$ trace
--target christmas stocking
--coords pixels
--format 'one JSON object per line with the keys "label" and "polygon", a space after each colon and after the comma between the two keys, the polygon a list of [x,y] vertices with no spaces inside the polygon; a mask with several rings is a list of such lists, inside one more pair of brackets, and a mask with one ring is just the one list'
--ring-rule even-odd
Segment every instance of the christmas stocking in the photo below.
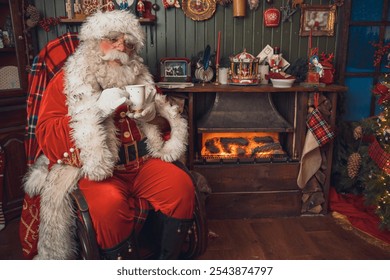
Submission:
{"label": "christmas stocking", "polygon": [[322,161],[320,150],[320,147],[324,145],[334,138],[336,136],[328,123],[327,123],[317,108],[310,113],[307,123],[308,129],[303,150],[300,164],[300,168],[297,180],[297,183],[300,188],[303,189],[308,181],[319,169],[321,165]]}

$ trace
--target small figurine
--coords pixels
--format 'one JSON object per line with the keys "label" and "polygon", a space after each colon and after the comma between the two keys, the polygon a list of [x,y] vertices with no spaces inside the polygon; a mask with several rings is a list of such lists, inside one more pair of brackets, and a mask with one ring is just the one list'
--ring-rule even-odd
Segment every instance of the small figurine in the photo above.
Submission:
{"label": "small figurine", "polygon": [[269,61],[270,68],[271,72],[278,73],[281,71],[282,55],[280,52],[280,48],[278,47],[274,47],[274,49],[273,53],[270,58]]}
{"label": "small figurine", "polygon": [[139,14],[140,18],[143,18],[143,15],[145,11],[145,6],[142,0],[139,0],[137,4],[137,10]]}
{"label": "small figurine", "polygon": [[323,77],[324,73],[323,67],[321,63],[319,61],[319,57],[316,55],[314,55],[310,57],[310,62],[314,68],[314,71],[318,73],[320,78]]}
{"label": "small figurine", "polygon": [[128,10],[129,8],[129,4],[127,0],[121,0],[120,4],[119,5],[119,9],[122,10]]}

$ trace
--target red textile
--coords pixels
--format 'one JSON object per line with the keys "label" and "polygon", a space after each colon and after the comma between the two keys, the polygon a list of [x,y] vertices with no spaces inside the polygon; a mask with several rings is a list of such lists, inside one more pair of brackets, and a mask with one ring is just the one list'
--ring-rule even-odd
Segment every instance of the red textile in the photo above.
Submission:
{"label": "red textile", "polygon": [[380,230],[379,225],[380,221],[378,216],[374,213],[374,207],[370,207],[364,204],[364,196],[360,195],[361,196],[350,194],[338,194],[334,188],[330,188],[329,198],[330,202],[330,207],[331,211],[335,211],[346,216],[351,224],[358,229],[367,233],[390,244],[390,231],[386,230]]}

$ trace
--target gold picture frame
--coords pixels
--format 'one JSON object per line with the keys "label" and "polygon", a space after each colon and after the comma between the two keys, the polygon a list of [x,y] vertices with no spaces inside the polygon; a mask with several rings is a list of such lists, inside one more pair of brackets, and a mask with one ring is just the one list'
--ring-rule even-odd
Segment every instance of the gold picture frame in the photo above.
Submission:
{"label": "gold picture frame", "polygon": [[336,5],[302,5],[301,10],[300,32],[299,33],[300,36],[334,36],[335,23],[336,13]]}

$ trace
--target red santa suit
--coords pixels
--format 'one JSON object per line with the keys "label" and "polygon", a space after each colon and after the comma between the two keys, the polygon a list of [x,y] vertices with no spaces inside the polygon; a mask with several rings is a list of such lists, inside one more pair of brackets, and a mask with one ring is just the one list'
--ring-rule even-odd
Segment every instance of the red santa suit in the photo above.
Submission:
{"label": "red santa suit", "polygon": [[[149,102],[154,102],[157,114],[169,122],[171,129],[169,139],[164,139],[158,126],[127,117],[127,105],[119,106],[113,114],[103,117],[97,102],[102,92],[90,72],[88,58],[84,54],[92,49],[81,42],[79,47],[63,69],[51,81],[46,90],[41,103],[36,131],[36,136],[43,154],[30,169],[26,177],[25,190],[29,196],[40,195],[41,199],[38,251],[37,259],[67,259],[75,257],[76,245],[72,233],[74,226],[70,194],[78,185],[86,198],[96,233],[99,246],[108,251],[131,236],[134,226],[134,197],[144,198],[150,203],[154,210],[161,214],[168,223],[179,225],[192,219],[194,203],[194,188],[191,178],[181,169],[170,162],[180,159],[186,148],[188,135],[187,128],[187,121],[179,114],[177,106],[172,106],[162,94],[153,95],[154,88],[152,76],[141,63],[134,61],[134,84],[145,84]],[[142,47],[144,36],[137,19],[131,14],[119,11],[103,14],[99,12],[89,18],[80,33],[81,40],[98,39],[104,37],[97,32],[107,32],[106,26],[115,26],[115,30],[129,35],[133,40],[137,51]],[[89,30],[97,28],[95,33]],[[166,233],[165,237],[173,235]]]}

